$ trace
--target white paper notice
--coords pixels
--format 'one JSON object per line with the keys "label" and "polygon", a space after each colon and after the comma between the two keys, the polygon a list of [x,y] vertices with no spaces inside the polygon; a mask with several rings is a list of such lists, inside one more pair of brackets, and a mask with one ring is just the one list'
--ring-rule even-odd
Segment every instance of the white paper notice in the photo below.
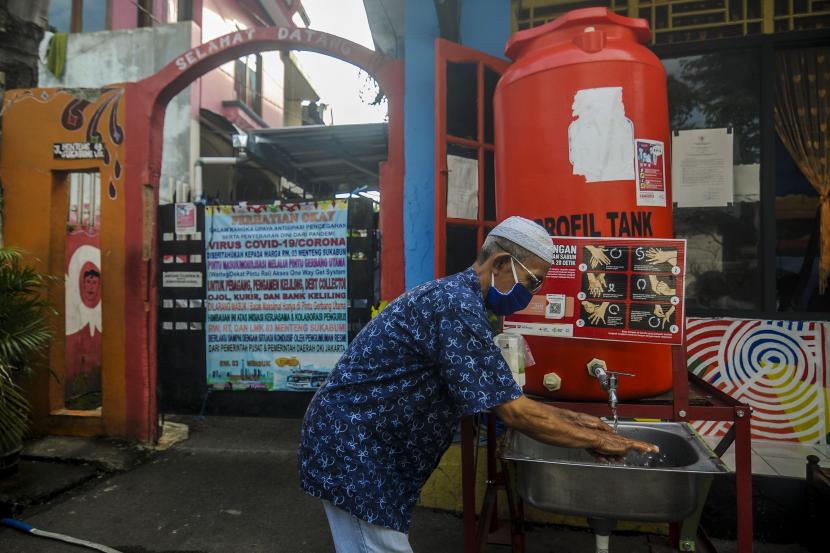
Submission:
{"label": "white paper notice", "polygon": [[622,98],[622,86],[577,90],[572,105],[572,115],[575,119],[568,128],[569,158],[573,168],[573,175],[584,175],[587,182],[595,182],[625,180],[634,180],[634,131],[632,122],[625,116],[625,110]]}
{"label": "white paper notice", "polygon": [[725,206],[734,201],[733,156],[733,134],[725,128],[680,131],[672,134],[672,181],[674,202],[680,207],[710,207]]}
{"label": "white paper notice", "polygon": [[168,271],[164,271],[162,274],[162,287],[167,288],[198,288],[202,286],[202,272],[192,272],[176,271],[172,272]]}
{"label": "white paper notice", "polygon": [[734,166],[734,202],[760,202],[760,164],[756,163],[754,164],[740,164]]}
{"label": "white paper notice", "polygon": [[448,154],[447,159],[448,176],[447,193],[447,218],[478,219],[478,160]]}

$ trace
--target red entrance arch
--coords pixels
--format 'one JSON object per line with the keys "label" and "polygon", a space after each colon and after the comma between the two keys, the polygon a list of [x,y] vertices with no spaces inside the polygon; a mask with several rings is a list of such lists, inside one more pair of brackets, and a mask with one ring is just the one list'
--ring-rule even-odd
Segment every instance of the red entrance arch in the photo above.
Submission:
{"label": "red entrance arch", "polygon": [[373,76],[387,96],[389,105],[388,159],[381,168],[380,188],[383,205],[380,216],[380,226],[384,239],[381,263],[382,268],[381,296],[390,299],[404,290],[403,239],[403,73],[403,62],[383,55],[340,37],[311,29],[291,27],[264,27],[248,29],[228,34],[191,49],[175,59],[157,73],[137,83],[153,101],[150,122],[151,130],[147,182],[157,186],[160,174],[162,147],[162,133],[165,109],[171,99],[199,77],[225,63],[249,54],[272,50],[301,50],[322,53],[353,64]]}
{"label": "red entrance arch", "polygon": [[[201,76],[225,63],[249,54],[275,50],[302,50],[325,54],[355,65],[374,77],[386,95],[389,103],[388,158],[380,167],[380,191],[383,202],[380,214],[380,229],[384,239],[381,257],[381,297],[391,299],[404,291],[403,228],[403,115],[404,73],[402,60],[389,58],[343,38],[310,29],[283,26],[246,29],[211,40],[184,53],[152,76],[125,87],[128,91],[125,118],[133,137],[128,163],[132,170],[129,184],[142,186],[126,191],[131,201],[127,206],[127,218],[137,223],[126,227],[127,257],[145,269],[124,275],[127,289],[144,291],[143,298],[128,298],[125,307],[126,326],[125,355],[130,365],[125,372],[127,433],[146,441],[155,438],[157,407],[155,393],[157,377],[156,320],[158,307],[156,289],[157,247],[153,217],[158,201],[165,110],[170,100]],[[140,263],[135,244],[141,244]]]}

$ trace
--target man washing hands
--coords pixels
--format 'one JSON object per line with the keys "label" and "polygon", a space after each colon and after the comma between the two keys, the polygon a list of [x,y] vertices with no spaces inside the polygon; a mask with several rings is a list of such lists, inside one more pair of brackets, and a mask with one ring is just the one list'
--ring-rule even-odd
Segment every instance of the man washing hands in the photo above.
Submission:
{"label": "man washing hands", "polygon": [[[322,500],[338,553],[412,552],[408,539],[411,513],[422,488],[452,440],[452,434],[463,416],[491,409],[508,425],[539,441],[561,446],[587,449],[601,460],[620,460],[628,451],[657,452],[656,446],[619,435],[597,417],[547,405],[525,397],[493,339],[487,311],[503,316],[525,309],[541,286],[554,258],[554,245],[543,227],[527,219],[512,216],[491,230],[474,265],[460,273],[417,286],[393,301],[359,333],[312,400],[304,420],[298,458],[301,485],[307,493]],[[597,251],[594,259],[601,262],[605,252]]]}

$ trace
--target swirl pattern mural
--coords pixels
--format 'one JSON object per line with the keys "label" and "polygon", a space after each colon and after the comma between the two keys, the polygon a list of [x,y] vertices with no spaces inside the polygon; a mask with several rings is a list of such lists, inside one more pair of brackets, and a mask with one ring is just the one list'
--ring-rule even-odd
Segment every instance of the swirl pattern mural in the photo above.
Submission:
{"label": "swirl pattern mural", "polygon": [[[687,347],[689,368],[721,390],[753,407],[752,437],[758,439],[814,443],[827,441],[827,428],[826,418],[827,370],[825,366],[828,325],[814,322],[714,319],[689,319],[687,323]],[[702,434],[721,435],[728,429],[727,422],[697,422],[696,427]]]}

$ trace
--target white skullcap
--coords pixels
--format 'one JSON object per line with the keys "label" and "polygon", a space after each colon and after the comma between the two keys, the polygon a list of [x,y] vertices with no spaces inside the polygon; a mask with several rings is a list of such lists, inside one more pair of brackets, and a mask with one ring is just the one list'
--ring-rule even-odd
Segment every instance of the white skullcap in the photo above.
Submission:
{"label": "white skullcap", "polygon": [[536,255],[551,264],[554,256],[554,248],[550,236],[544,228],[536,222],[520,216],[511,216],[499,224],[490,232],[488,236],[498,236],[506,239]]}

